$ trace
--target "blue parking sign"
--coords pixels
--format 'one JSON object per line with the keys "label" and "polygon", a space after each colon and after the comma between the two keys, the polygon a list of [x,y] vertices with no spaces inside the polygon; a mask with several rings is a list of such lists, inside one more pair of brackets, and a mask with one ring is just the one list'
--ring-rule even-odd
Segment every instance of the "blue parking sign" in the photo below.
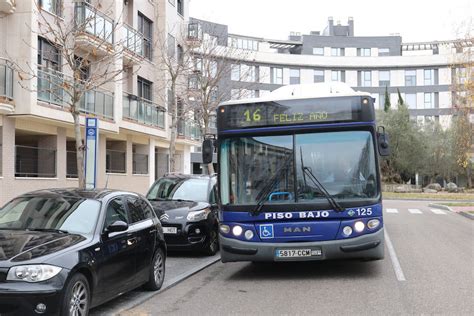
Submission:
{"label": "blue parking sign", "polygon": [[263,224],[265,225],[260,225],[260,238],[265,239],[275,238],[274,237],[274,233],[273,224]]}

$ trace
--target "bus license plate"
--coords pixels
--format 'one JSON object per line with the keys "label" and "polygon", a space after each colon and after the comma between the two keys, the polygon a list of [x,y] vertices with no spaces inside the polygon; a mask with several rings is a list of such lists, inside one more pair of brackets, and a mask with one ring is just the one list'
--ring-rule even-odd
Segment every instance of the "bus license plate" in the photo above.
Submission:
{"label": "bus license plate", "polygon": [[163,227],[163,233],[166,234],[177,234],[177,227]]}
{"label": "bus license plate", "polygon": [[311,254],[311,249],[277,249],[276,252],[276,257],[279,258],[292,258],[307,257],[311,257],[312,253]]}

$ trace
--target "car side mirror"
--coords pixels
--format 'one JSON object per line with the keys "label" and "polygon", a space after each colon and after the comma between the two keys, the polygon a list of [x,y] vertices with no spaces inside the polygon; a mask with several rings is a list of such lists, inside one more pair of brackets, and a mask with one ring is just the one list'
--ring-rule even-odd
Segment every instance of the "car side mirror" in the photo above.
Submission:
{"label": "car side mirror", "polygon": [[390,154],[389,141],[389,137],[387,133],[386,135],[385,129],[383,126],[379,126],[378,130],[377,131],[377,137],[378,151],[380,156],[389,156]]}
{"label": "car side mirror", "polygon": [[207,138],[203,141],[202,146],[202,158],[203,164],[208,164],[212,163],[213,159],[214,149],[214,145],[215,139],[213,138]]}
{"label": "car side mirror", "polygon": [[115,221],[106,227],[106,232],[109,233],[126,231],[128,228],[129,227],[128,224],[122,221]]}

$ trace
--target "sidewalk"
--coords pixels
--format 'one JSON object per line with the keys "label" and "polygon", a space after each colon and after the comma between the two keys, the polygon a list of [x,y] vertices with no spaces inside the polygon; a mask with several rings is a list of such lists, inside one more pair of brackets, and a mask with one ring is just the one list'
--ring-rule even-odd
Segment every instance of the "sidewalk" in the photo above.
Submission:
{"label": "sidewalk", "polygon": [[474,206],[448,206],[436,203],[430,203],[429,205],[430,207],[442,209],[450,211],[461,215],[472,220],[474,220]]}

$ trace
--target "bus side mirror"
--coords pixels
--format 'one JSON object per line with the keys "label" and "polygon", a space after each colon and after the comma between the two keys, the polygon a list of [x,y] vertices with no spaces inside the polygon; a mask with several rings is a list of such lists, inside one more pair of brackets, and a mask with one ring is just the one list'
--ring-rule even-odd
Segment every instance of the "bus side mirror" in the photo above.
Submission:
{"label": "bus side mirror", "polygon": [[389,156],[390,154],[389,141],[389,137],[387,133],[386,135],[385,129],[383,126],[379,126],[377,133],[377,140],[379,155],[382,156]]}
{"label": "bus side mirror", "polygon": [[214,139],[211,138],[207,138],[203,141],[202,146],[202,158],[203,164],[208,164],[212,163],[213,159],[214,149]]}

